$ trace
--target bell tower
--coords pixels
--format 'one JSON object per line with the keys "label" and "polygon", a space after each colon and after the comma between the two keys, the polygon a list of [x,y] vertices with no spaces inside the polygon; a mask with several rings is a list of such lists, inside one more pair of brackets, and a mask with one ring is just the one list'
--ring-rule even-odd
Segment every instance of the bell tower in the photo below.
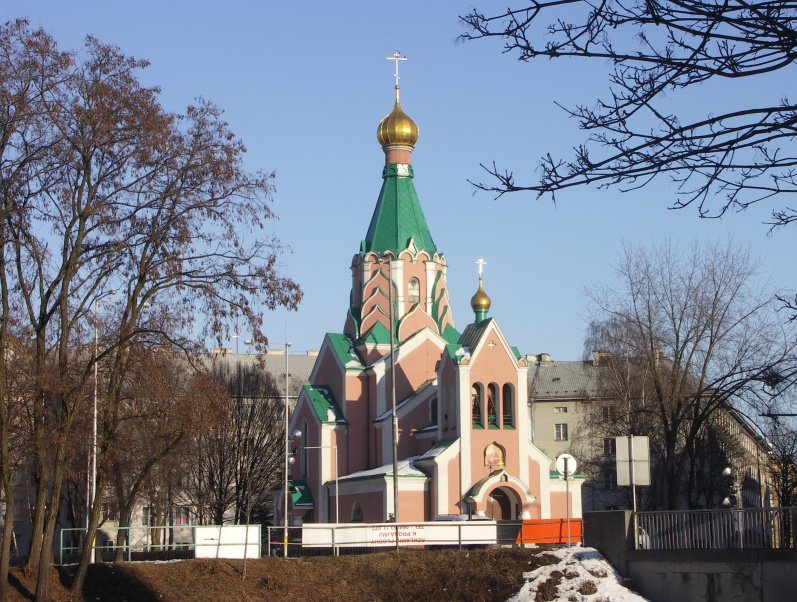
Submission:
{"label": "bell tower", "polygon": [[[419,127],[404,111],[400,103],[400,87],[396,68],[395,99],[393,109],[377,126],[377,139],[386,157],[382,175],[383,182],[366,235],[351,263],[352,283],[349,309],[344,330],[366,357],[383,345],[389,345],[391,318],[397,344],[424,328],[429,328],[444,337],[457,337],[451,313],[446,280],[447,263],[443,254],[438,251],[423,213],[415,188],[411,155],[419,137]],[[397,62],[404,59],[397,54],[388,58]]]}

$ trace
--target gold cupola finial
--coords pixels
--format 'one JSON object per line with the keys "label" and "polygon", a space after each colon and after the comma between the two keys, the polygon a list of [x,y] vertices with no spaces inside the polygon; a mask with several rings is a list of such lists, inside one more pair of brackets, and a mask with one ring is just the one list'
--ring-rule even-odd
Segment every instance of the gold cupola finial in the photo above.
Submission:
{"label": "gold cupola finial", "polygon": [[399,100],[399,86],[396,84],[396,98],[394,107],[390,114],[383,118],[379,124],[377,131],[377,138],[381,146],[384,148],[392,146],[401,146],[413,148],[417,141],[419,136],[419,130],[417,124],[402,110]]}
{"label": "gold cupola finial", "polygon": [[[409,154],[417,142],[419,135],[419,130],[417,125],[402,109],[400,105],[400,93],[398,67],[399,62],[408,60],[397,51],[390,57],[386,58],[395,62],[394,76],[395,80],[395,103],[392,111],[380,121],[377,131],[377,138],[386,153],[388,163],[397,162],[409,162]],[[398,160],[398,155],[392,157],[391,150],[405,151],[401,155],[401,160]]]}
{"label": "gold cupola finial", "polygon": [[484,290],[481,276],[479,279],[479,287],[477,291],[473,296],[471,300],[471,307],[476,312],[483,310],[486,312],[491,307],[491,299]]}
{"label": "gold cupola finial", "polygon": [[477,322],[484,320],[491,305],[491,299],[484,290],[482,276],[483,267],[487,263],[482,259],[480,259],[476,262],[479,267],[479,287],[477,291],[473,296],[471,300],[471,306],[474,311]]}

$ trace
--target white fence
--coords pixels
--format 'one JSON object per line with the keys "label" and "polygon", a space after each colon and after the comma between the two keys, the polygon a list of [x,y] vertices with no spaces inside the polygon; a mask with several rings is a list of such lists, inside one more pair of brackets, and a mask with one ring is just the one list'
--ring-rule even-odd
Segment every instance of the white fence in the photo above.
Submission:
{"label": "white fence", "polygon": [[[121,530],[125,535],[125,542],[122,547],[122,557],[127,561],[199,558],[258,558],[262,555],[261,524],[252,525],[156,526],[116,527],[98,530],[94,545],[97,561],[111,561],[115,559],[118,549],[115,542],[117,533]],[[86,532],[86,528],[67,528],[61,530],[58,563],[63,564],[76,561]]]}

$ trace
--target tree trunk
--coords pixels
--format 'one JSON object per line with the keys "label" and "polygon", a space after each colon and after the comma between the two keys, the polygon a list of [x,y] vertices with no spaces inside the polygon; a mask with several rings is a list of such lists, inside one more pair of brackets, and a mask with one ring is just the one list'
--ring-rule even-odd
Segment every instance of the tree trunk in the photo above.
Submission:
{"label": "tree trunk", "polygon": [[118,497],[119,511],[119,529],[117,530],[115,556],[114,559],[115,562],[121,562],[125,560],[124,552],[126,547],[124,542],[127,542],[127,546],[131,546],[132,542],[129,528],[131,523],[132,507],[132,502],[124,503],[123,505],[122,499]]}
{"label": "tree trunk", "polygon": [[53,480],[49,498],[46,505],[47,509],[45,528],[42,537],[37,576],[37,581],[35,602],[49,602],[49,575],[53,559],[53,538],[60,508],[60,497],[63,478],[66,452],[64,438],[57,445],[56,456],[53,473]]}
{"label": "tree trunk", "polygon": [[5,520],[3,528],[2,541],[2,547],[0,550],[0,600],[6,600],[8,595],[8,575],[10,564],[11,543],[13,538],[14,514],[14,492],[12,484],[7,477],[5,468],[4,467],[3,481],[3,485],[5,496]]}
{"label": "tree trunk", "polygon": [[90,512],[88,529],[81,551],[77,570],[70,589],[73,595],[77,597],[82,590],[87,570],[95,540],[101,515],[101,510],[103,501],[105,485],[105,474],[102,470],[98,475],[96,489]]}
{"label": "tree trunk", "polygon": [[44,420],[45,412],[44,406],[46,402],[45,377],[45,348],[44,331],[40,329],[37,333],[36,348],[34,397],[34,437],[36,454],[35,465],[37,482],[33,521],[31,529],[31,537],[30,552],[25,571],[32,574],[38,567],[44,537],[45,519],[45,510],[47,506],[47,496],[50,473],[50,466],[48,458],[49,449],[46,441]]}

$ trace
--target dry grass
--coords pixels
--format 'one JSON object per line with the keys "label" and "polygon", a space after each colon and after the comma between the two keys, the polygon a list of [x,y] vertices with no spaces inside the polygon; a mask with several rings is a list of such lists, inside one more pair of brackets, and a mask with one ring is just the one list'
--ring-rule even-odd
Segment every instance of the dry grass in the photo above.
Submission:
{"label": "dry grass", "polygon": [[[523,584],[523,573],[556,560],[534,550],[492,548],[478,551],[403,551],[399,554],[383,553],[358,556],[326,557],[295,559],[265,558],[247,562],[247,578],[242,579],[242,561],[191,560],[182,562],[101,564],[90,567],[83,598],[86,602],[147,602],[153,600],[165,602],[224,602],[272,599],[309,602],[329,600],[419,602],[423,600],[447,600],[503,601],[515,594]],[[65,585],[71,577],[69,567],[59,573],[53,570],[51,582],[52,601],[63,602],[70,599]],[[9,601],[31,600],[32,582],[15,570],[11,578],[15,586]]]}

